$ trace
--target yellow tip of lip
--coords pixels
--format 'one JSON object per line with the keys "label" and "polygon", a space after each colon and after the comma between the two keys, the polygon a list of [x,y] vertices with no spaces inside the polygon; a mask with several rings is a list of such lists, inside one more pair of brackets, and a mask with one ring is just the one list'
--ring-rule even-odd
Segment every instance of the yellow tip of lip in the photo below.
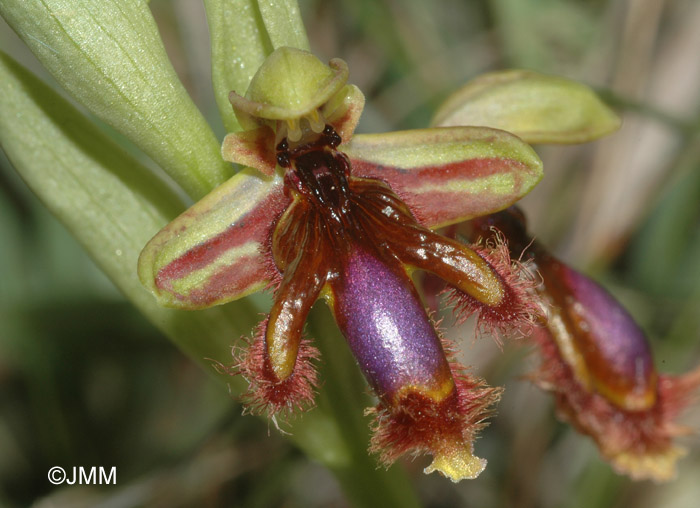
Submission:
{"label": "yellow tip of lip", "polygon": [[485,468],[487,464],[486,460],[472,455],[471,451],[462,446],[453,448],[448,451],[436,454],[432,463],[424,469],[424,474],[429,474],[435,471],[439,472],[446,477],[456,483],[465,479],[474,479],[479,476]]}
{"label": "yellow tip of lip", "polygon": [[637,454],[629,452],[624,452],[611,457],[611,461],[614,468],[619,473],[628,475],[635,480],[651,480],[657,482],[666,482],[672,480],[676,475],[676,461],[687,453],[685,449],[675,446],[671,446],[666,450],[654,453],[642,454]]}

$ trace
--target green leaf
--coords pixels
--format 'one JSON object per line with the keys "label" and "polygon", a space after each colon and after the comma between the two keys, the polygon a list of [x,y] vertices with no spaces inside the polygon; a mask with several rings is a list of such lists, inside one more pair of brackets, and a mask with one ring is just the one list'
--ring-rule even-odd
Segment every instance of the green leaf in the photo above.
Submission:
{"label": "green leaf", "polygon": [[144,289],[136,275],[137,257],[147,240],[185,206],[172,190],[110,140],[94,125],[57,94],[4,54],[0,53],[0,143],[8,158],[28,185],[54,215],[64,224],[112,281],[155,325],[191,356],[201,362],[206,357],[226,360],[230,355],[230,343],[252,327],[251,310],[240,306],[241,314],[216,308],[206,312],[184,313],[161,308],[149,292]]}
{"label": "green leaf", "polygon": [[475,125],[496,128],[512,132],[528,143],[581,143],[591,141],[617,130],[620,125],[620,118],[606,106],[589,87],[571,80],[523,70],[511,70],[483,75],[470,82],[447,99],[435,116],[431,124],[439,126],[458,126]]}
{"label": "green leaf", "polygon": [[129,138],[166,171],[192,197],[197,199],[230,176],[233,170],[220,157],[218,141],[179,81],[167,57],[156,26],[146,3],[136,0],[103,0],[98,3],[73,0],[57,0],[49,3],[19,0],[4,0],[0,4],[0,13],[62,86],[91,111]]}
{"label": "green leaf", "polygon": [[244,95],[252,78],[264,60],[274,49],[266,31],[256,0],[204,0],[211,39],[212,65],[212,75],[215,98],[227,132],[235,132],[241,130],[228,98],[229,92],[234,91],[240,95]]}
{"label": "green leaf", "polygon": [[211,37],[212,57],[212,73],[215,96],[222,119],[228,132],[236,132],[242,129],[228,101],[229,92],[234,91],[240,96],[244,96],[253,77],[267,56],[280,47],[286,46],[309,51],[309,44],[296,0],[265,1],[251,0],[204,0]]}
{"label": "green leaf", "polygon": [[258,0],[258,5],[273,48],[288,47],[309,51],[310,47],[299,9],[298,4],[296,0]]}

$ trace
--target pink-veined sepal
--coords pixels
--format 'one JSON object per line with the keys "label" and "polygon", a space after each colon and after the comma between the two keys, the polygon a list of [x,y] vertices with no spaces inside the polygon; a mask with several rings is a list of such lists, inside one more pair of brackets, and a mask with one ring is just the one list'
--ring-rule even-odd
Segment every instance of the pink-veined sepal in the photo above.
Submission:
{"label": "pink-veined sepal", "polygon": [[350,158],[355,176],[374,178],[385,181],[408,205],[424,225],[433,228],[440,227],[504,209],[528,193],[542,178],[542,163],[532,148],[517,137],[504,131],[480,127],[451,127],[392,132],[384,134],[362,134],[354,136],[350,142],[342,147]]}
{"label": "pink-veined sepal", "polygon": [[275,219],[288,206],[289,198],[284,195],[281,176],[263,177],[248,167],[214,190],[166,226],[146,245],[139,259],[138,271],[140,280],[156,297],[159,303],[164,306],[187,309],[199,309],[228,302],[262,289],[273,278],[272,263],[263,252],[269,251],[270,230]]}

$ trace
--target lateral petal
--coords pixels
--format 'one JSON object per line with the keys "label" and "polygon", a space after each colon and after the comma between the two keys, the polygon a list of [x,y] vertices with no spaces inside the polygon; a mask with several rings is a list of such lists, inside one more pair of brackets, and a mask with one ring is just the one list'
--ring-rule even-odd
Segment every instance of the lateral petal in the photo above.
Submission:
{"label": "lateral petal", "polygon": [[542,163],[532,148],[517,137],[504,131],[481,127],[450,127],[393,132],[382,134],[360,134],[353,137],[350,143],[343,145],[343,149],[350,158],[355,176],[380,179],[389,184],[425,226],[437,228],[504,209],[528,193],[542,178]]}
{"label": "lateral petal", "polygon": [[275,136],[274,132],[267,126],[263,126],[256,129],[233,133],[229,133],[224,139],[222,146],[222,157],[226,160],[257,169],[265,175],[269,176],[273,175],[277,162],[275,152],[268,147],[274,146]]}
{"label": "lateral petal", "polygon": [[246,168],[213,191],[174,220],[154,237],[146,246],[140,255],[138,270],[141,281],[156,297],[161,305],[186,309],[199,309],[228,302],[261,289],[269,282],[271,275],[264,252],[273,222],[289,203],[289,198],[284,195],[282,177],[262,178],[253,169]]}

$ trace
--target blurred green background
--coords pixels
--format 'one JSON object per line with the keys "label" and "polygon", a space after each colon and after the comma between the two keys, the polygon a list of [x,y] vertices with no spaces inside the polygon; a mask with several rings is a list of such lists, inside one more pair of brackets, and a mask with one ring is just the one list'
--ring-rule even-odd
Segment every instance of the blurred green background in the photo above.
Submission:
{"label": "blurred green background", "polygon": [[[349,63],[352,81],[365,92],[368,102],[359,130],[373,132],[427,126],[433,111],[452,90],[481,72],[517,66],[562,75],[590,84],[624,116],[623,129],[603,141],[574,147],[537,147],[545,163],[545,180],[523,202],[533,231],[563,259],[602,282],[624,303],[650,336],[659,370],[676,374],[700,363],[700,60],[700,3],[696,0],[503,0],[426,2],[421,0],[300,0],[312,48],[323,61],[338,55]],[[349,504],[332,474],[306,457],[260,419],[240,416],[240,408],[221,384],[179,352],[124,300],[59,223],[42,207],[0,153],[0,507],[140,506],[341,507]],[[591,443],[554,419],[551,400],[521,378],[535,362],[524,348],[510,345],[502,353],[489,341],[473,342],[469,324],[449,334],[463,340],[465,360],[492,383],[507,387],[497,415],[476,445],[478,454],[490,462],[481,478],[455,485],[435,475],[423,476],[424,458],[405,463],[422,504],[427,507],[693,507],[700,498],[700,445],[696,436],[683,440],[691,454],[680,462],[678,481],[659,486],[615,476]],[[173,65],[201,110],[224,137],[211,88],[207,26],[201,2],[191,0],[152,0],[151,5]],[[117,466],[117,486],[52,487],[45,475],[54,466]],[[51,83],[38,63],[7,26],[0,23],[0,47]],[[682,421],[700,430],[700,410],[693,408]]]}

